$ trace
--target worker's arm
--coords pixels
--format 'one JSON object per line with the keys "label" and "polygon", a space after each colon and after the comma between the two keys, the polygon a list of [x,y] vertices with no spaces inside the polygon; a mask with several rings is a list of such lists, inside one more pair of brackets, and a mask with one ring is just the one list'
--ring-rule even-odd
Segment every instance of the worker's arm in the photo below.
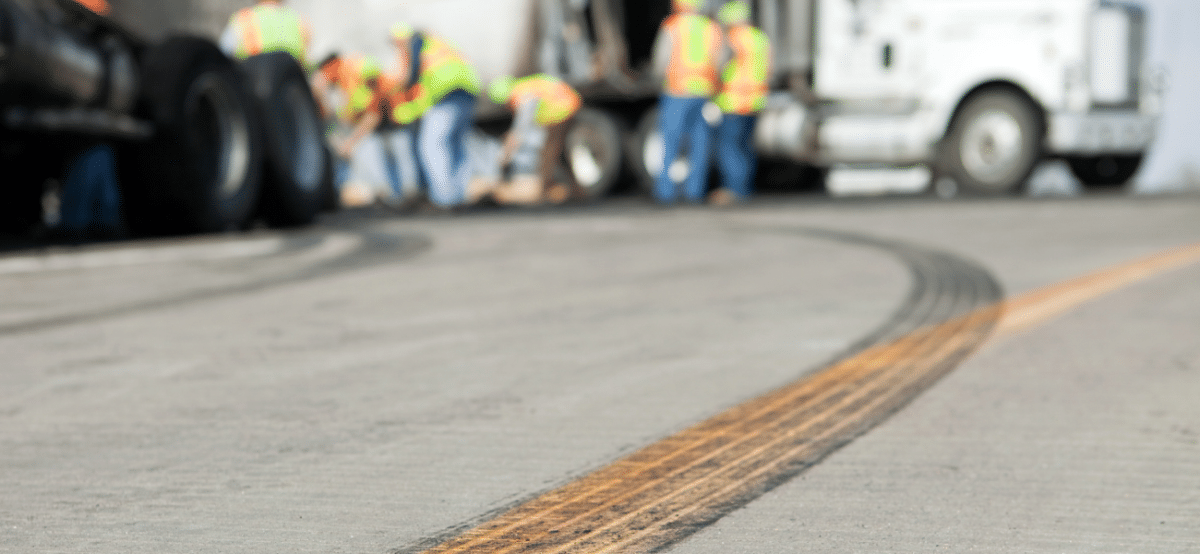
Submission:
{"label": "worker's arm", "polygon": [[652,53],[652,63],[651,65],[654,77],[661,81],[666,75],[673,49],[674,49],[673,38],[667,27],[664,26],[660,28],[655,40],[654,47]]}
{"label": "worker's arm", "polygon": [[240,29],[235,21],[232,18],[221,35],[218,43],[219,49],[229,57],[234,57],[239,45],[241,33]]}
{"label": "worker's arm", "polygon": [[402,125],[407,125],[412,123],[418,119],[433,106],[434,102],[426,87],[419,83],[410,88],[410,99],[400,103],[393,109],[392,116],[395,122]]}
{"label": "worker's arm", "polygon": [[329,89],[331,82],[323,70],[314,71],[310,80],[310,86],[320,112],[322,119],[329,119],[332,110],[329,105]]}
{"label": "worker's arm", "polygon": [[520,104],[514,118],[513,124],[505,139],[501,159],[501,167],[509,162],[519,146],[521,140],[535,124],[536,114],[539,102],[538,98],[531,98]]}
{"label": "worker's arm", "polygon": [[337,147],[339,155],[345,159],[351,158],[355,149],[361,141],[378,127],[382,120],[379,110],[370,110],[363,114],[349,136],[340,142]]}

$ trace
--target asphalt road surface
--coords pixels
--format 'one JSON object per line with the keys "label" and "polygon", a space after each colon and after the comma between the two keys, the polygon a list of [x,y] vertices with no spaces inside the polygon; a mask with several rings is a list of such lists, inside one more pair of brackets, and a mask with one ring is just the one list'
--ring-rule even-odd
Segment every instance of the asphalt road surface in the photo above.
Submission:
{"label": "asphalt road surface", "polygon": [[449,216],[395,216],[364,212],[335,214],[306,230],[9,251],[0,262],[0,553],[150,553],[669,552],[681,554],[831,552],[1197,552],[1200,546],[1200,197],[1102,197],[969,201],[768,198],[737,209],[654,209],[632,199],[558,210],[493,210]]}

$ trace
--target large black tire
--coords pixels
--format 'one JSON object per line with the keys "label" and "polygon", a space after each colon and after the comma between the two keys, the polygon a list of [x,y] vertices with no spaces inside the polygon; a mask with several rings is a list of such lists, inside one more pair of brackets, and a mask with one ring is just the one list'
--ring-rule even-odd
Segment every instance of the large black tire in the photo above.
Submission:
{"label": "large black tire", "polygon": [[254,102],[234,64],[209,41],[191,37],[174,37],[150,49],[142,60],[142,95],[139,110],[156,125],[156,137],[146,146],[134,149],[124,166],[125,200],[128,224],[135,233],[145,234],[220,232],[242,228],[248,224],[259,193],[263,152]]}
{"label": "large black tire", "polygon": [[1006,89],[989,89],[976,94],[967,99],[953,121],[942,146],[939,168],[941,175],[951,177],[964,193],[985,196],[1011,195],[1019,192],[1040,159],[1044,125],[1038,110],[1028,99],[1014,91]]}
{"label": "large black tire", "polygon": [[324,203],[324,180],[328,177],[330,160],[326,156],[321,118],[304,72],[295,59],[286,52],[274,52],[247,58],[240,67],[255,97],[263,131],[266,157],[260,206],[263,218],[273,226],[293,226],[310,224],[321,211]]}
{"label": "large black tire", "polygon": [[606,112],[584,107],[575,117],[572,127],[567,131],[564,147],[564,154],[567,167],[573,174],[585,198],[590,200],[606,196],[617,183],[622,167],[622,142],[623,130],[615,118]]}
{"label": "large black tire", "polygon": [[1114,155],[1110,156],[1078,157],[1068,157],[1067,161],[1073,173],[1085,186],[1094,187],[1117,188],[1127,183],[1139,169],[1143,159],[1143,155]]}

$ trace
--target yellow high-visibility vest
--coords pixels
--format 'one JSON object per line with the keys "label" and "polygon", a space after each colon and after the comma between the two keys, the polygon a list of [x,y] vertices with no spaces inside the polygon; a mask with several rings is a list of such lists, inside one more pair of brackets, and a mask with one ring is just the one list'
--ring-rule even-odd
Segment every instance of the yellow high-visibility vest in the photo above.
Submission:
{"label": "yellow high-visibility vest", "polygon": [[733,53],[733,58],[724,70],[722,92],[716,97],[716,104],[726,113],[744,115],[750,115],[760,111],[766,106],[771,54],[768,36],[760,30],[747,24],[731,27],[728,32],[728,40]]}
{"label": "yellow high-visibility vest", "polygon": [[543,73],[516,80],[510,99],[510,107],[515,111],[522,105],[532,99],[536,99],[538,103],[535,117],[538,124],[548,126],[563,122],[575,115],[582,105],[581,97],[572,87],[558,78]]}
{"label": "yellow high-visibility vest", "polygon": [[306,39],[308,32],[307,27],[301,16],[294,10],[271,1],[240,10],[231,17],[230,23],[237,31],[239,42],[233,56],[238,59],[244,59],[258,54],[281,51],[291,54],[303,66],[306,62]]}
{"label": "yellow high-visibility vest", "polygon": [[717,92],[719,84],[716,65],[721,43],[721,34],[718,26],[710,19],[701,15],[688,13],[680,13],[670,16],[663,24],[662,31],[668,34],[673,46],[664,85],[665,92],[673,96],[710,98]]}

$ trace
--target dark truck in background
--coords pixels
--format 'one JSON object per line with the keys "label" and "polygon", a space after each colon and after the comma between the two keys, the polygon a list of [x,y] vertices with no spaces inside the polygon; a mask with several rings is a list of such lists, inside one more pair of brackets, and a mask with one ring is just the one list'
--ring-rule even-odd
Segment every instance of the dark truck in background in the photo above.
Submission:
{"label": "dark truck in background", "polygon": [[[332,181],[332,160],[323,140],[323,127],[305,75],[298,63],[284,53],[263,54],[238,63],[225,56],[211,40],[188,34],[158,36],[153,32],[136,32],[121,21],[138,21],[136,4],[114,0],[113,17],[97,15],[72,0],[0,0],[0,231],[21,233],[37,225],[42,219],[42,201],[47,180],[60,177],[73,156],[90,145],[108,142],[116,152],[124,220],[132,233],[142,235],[224,231],[244,228],[260,220],[277,227],[310,224],[322,209],[336,205]],[[166,3],[148,3],[150,11],[171,9]],[[142,26],[153,25],[154,14],[142,14]]]}

